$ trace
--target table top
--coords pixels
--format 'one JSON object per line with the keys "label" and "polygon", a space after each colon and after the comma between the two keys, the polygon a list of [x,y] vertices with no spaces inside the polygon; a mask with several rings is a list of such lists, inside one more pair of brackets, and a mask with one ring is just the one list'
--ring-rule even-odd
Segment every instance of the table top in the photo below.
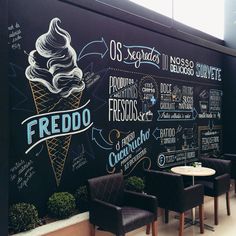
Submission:
{"label": "table top", "polygon": [[205,167],[201,167],[185,166],[179,166],[171,168],[171,171],[174,173],[189,176],[210,176],[215,174],[215,170],[210,168]]}

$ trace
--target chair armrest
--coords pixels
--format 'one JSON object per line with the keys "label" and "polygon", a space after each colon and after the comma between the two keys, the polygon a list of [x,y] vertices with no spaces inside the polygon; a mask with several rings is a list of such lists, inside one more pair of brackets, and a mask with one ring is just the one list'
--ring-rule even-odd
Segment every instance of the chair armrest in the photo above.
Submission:
{"label": "chair armrest", "polygon": [[157,217],[157,208],[158,206],[156,197],[152,195],[142,194],[144,193],[139,193],[131,191],[125,190],[124,193],[124,204],[128,206],[132,206],[134,207],[143,209],[151,212],[154,213],[155,217]]}
{"label": "chair armrest", "polygon": [[236,179],[236,154],[235,154],[226,153],[222,155],[222,158],[225,160],[230,160],[231,162],[231,178]]}
{"label": "chair armrest", "polygon": [[229,191],[230,187],[230,175],[226,173],[226,174],[221,175],[214,178],[214,182],[215,192],[219,195],[223,194],[224,193]]}
{"label": "chair armrest", "polygon": [[90,222],[101,227],[105,229],[113,229],[113,230],[118,228],[121,227],[122,221],[122,216],[121,207],[108,203],[98,199],[95,199],[90,202],[90,214],[89,216]]}
{"label": "chair armrest", "polygon": [[204,189],[203,185],[199,184],[195,184],[197,185],[190,186],[184,189],[184,204],[186,205],[186,209],[190,209],[204,203]]}

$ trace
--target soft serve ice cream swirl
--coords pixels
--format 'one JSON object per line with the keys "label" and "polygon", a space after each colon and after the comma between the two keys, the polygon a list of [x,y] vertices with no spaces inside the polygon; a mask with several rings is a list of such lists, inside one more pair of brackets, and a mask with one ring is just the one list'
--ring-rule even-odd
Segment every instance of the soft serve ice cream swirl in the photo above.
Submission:
{"label": "soft serve ice cream swirl", "polygon": [[45,86],[51,93],[58,94],[62,97],[66,98],[71,94],[77,92],[81,92],[85,88],[85,84],[82,80],[83,74],[81,70],[77,64],[77,56],[75,51],[70,44],[71,40],[69,33],[58,26],[58,22],[60,22],[59,18],[54,18],[50,23],[48,32],[40,36],[37,40],[35,45],[37,49],[30,52],[28,59],[30,65],[27,68],[25,73],[28,80],[34,82],[38,82]]}

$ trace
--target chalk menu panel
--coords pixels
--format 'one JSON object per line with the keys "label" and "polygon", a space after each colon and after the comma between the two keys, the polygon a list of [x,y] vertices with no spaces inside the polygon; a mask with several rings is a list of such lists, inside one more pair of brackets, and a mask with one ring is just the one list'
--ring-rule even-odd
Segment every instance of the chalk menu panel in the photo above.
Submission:
{"label": "chalk menu panel", "polygon": [[[30,15],[23,17],[18,10],[9,20],[9,51],[10,55],[9,76],[11,95],[11,147],[10,174],[11,202],[22,201],[30,201],[43,207],[44,201],[52,192],[62,190],[73,191],[90,177],[123,171],[125,177],[132,175],[142,175],[143,168],[166,169],[176,165],[195,161],[202,155],[221,152],[222,144],[222,84],[221,57],[219,53],[134,26],[81,8],[59,3],[53,13],[46,9],[39,3],[24,3],[34,9]],[[41,10],[46,12],[45,17],[38,22],[34,16]],[[16,2],[11,11],[22,5]]]}

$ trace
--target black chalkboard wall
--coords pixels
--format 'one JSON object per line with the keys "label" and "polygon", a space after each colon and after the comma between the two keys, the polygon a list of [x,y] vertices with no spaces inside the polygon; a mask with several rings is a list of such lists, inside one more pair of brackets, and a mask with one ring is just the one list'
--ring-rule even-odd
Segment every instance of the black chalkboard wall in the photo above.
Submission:
{"label": "black chalkboard wall", "polygon": [[165,169],[178,164],[195,161],[201,155],[222,152],[222,124],[221,119],[222,95],[222,57],[220,53],[172,38],[97,13],[84,8],[56,1],[22,1],[11,1],[9,25],[9,46],[10,60],[9,69],[11,116],[10,169],[10,202],[32,202],[44,209],[48,196],[56,191],[72,191],[84,183],[90,177],[123,171],[124,176],[141,175],[143,168]]}
{"label": "black chalkboard wall", "polygon": [[1,118],[0,131],[1,129],[0,136],[0,147],[1,151],[0,160],[0,207],[1,211],[0,216],[0,235],[8,235],[8,216],[7,218],[8,210],[8,161],[9,139],[8,141],[9,133],[9,124],[8,120],[9,120],[8,112],[9,108],[8,103],[8,89],[9,89],[7,77],[7,67],[8,63],[7,58],[7,47],[4,45],[7,45],[7,26],[8,12],[6,11],[7,7],[7,1],[1,1],[0,4],[0,46],[0,67],[1,81],[0,92],[1,96],[0,100],[1,114],[2,114]]}
{"label": "black chalkboard wall", "polygon": [[[236,83],[235,79],[236,69],[235,64],[236,66],[236,58],[231,56],[224,56],[224,78],[228,78],[224,84],[224,91],[226,91],[224,98],[224,107],[223,111],[224,117],[223,116],[224,124],[224,152],[229,153],[236,153],[236,149],[235,142],[234,138],[236,130],[236,108],[235,110],[236,104]],[[225,3],[225,44],[229,47],[236,49],[236,16],[235,12],[236,6],[236,2],[234,1],[226,0]]]}

